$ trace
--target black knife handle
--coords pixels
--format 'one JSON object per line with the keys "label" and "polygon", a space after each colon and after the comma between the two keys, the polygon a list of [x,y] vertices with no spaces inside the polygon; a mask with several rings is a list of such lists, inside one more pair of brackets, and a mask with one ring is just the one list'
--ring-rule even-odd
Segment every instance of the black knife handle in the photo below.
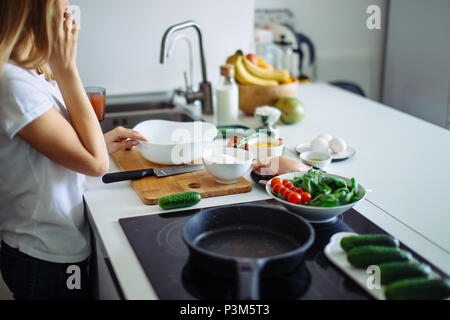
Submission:
{"label": "black knife handle", "polygon": [[143,178],[147,176],[150,176],[155,175],[153,170],[151,169],[147,169],[145,170],[141,170],[131,171],[112,173],[104,175],[102,179],[103,183],[107,184],[124,181],[133,180],[138,180]]}

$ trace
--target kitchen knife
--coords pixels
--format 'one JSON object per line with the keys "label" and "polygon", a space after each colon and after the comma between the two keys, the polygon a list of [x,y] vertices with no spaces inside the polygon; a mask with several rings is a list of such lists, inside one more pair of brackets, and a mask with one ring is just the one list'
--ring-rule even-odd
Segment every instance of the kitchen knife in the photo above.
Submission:
{"label": "kitchen knife", "polygon": [[186,173],[199,171],[205,169],[204,165],[191,165],[187,166],[183,166],[164,168],[152,168],[140,170],[120,172],[107,174],[103,176],[102,181],[106,184],[123,181],[132,180],[138,180],[149,176],[164,177],[182,174]]}

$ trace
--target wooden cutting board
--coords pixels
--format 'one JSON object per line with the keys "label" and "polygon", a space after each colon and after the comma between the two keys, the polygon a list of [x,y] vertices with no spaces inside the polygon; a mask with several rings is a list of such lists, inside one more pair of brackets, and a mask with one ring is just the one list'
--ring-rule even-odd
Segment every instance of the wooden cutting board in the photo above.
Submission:
{"label": "wooden cutting board", "polygon": [[[230,185],[225,185],[217,183],[214,178],[205,170],[196,172],[162,178],[154,177],[148,177],[134,181],[130,181],[132,186],[144,204],[151,205],[155,205],[161,197],[177,193],[198,191],[202,198],[206,198],[230,195],[250,192],[252,189],[252,184],[242,177],[239,180],[236,184]],[[165,168],[170,166],[156,164],[149,161],[143,157],[138,149],[136,148],[130,151],[121,151],[110,155],[121,171],[130,171],[151,168]]]}

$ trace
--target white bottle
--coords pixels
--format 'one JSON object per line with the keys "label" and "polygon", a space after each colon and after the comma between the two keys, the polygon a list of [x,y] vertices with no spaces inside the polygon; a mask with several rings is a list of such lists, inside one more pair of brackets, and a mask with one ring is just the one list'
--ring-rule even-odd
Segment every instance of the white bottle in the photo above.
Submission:
{"label": "white bottle", "polygon": [[221,66],[221,78],[218,85],[216,89],[217,105],[217,125],[234,125],[238,123],[239,107],[239,90],[237,85],[234,79],[234,65],[229,64]]}

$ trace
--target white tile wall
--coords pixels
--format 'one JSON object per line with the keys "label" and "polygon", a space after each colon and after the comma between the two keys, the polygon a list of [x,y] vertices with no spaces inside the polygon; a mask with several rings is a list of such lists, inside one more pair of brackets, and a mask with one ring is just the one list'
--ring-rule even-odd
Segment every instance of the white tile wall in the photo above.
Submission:
{"label": "white tile wall", "polygon": [[[152,0],[72,0],[71,3],[79,5],[82,10],[82,26],[79,39],[78,64],[85,85],[97,85],[106,87],[109,93],[129,93],[168,90],[184,85],[183,74],[188,65],[188,52],[186,44],[181,41],[167,65],[161,66],[159,62],[161,39],[166,29],[171,25],[188,20],[196,20],[202,28],[209,76],[214,85],[219,79],[220,65],[224,63],[227,57],[240,48],[246,50],[251,44],[253,36],[254,14],[254,0],[191,0],[187,1],[177,0],[166,0],[162,1]],[[196,45],[195,50],[195,83],[201,80],[199,61]],[[192,32],[186,32],[195,40],[197,36]]]}

